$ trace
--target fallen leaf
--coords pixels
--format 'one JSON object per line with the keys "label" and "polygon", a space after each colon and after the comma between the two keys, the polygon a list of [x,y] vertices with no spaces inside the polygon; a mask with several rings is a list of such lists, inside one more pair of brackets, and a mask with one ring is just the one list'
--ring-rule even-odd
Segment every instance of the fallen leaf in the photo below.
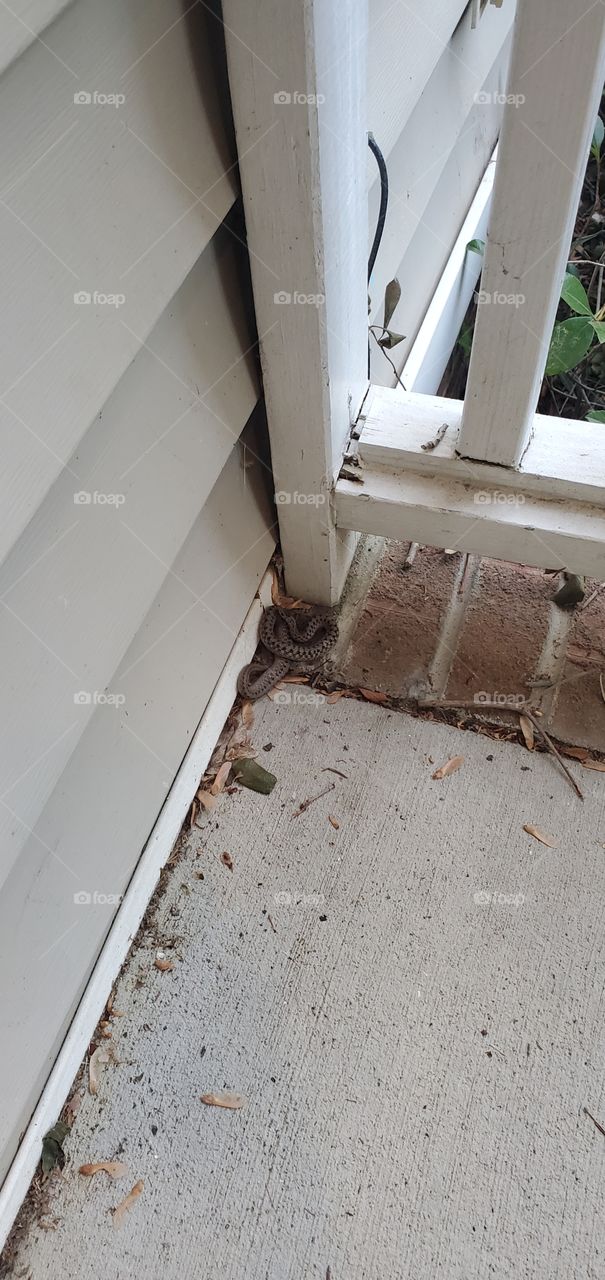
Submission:
{"label": "fallen leaf", "polygon": [[534,731],[532,723],[525,715],[520,715],[519,719],[520,727],[527,747],[531,752],[534,748]]}
{"label": "fallen leaf", "polygon": [[281,678],[280,686],[287,683],[300,684],[308,684],[311,678],[307,675],[301,674],[287,674]]}
{"label": "fallen leaf", "polygon": [[559,745],[558,748],[560,754],[576,759],[583,763],[589,756],[589,752],[588,748],[563,745]]}
{"label": "fallen leaf", "polygon": [[214,796],[218,795],[223,789],[231,771],[231,761],[226,760],[220,767],[210,788],[210,794]]}
{"label": "fallen leaf", "polygon": [[84,1095],[83,1091],[77,1090],[71,1096],[65,1104],[64,1111],[66,1122],[70,1128],[73,1124],[73,1122],[80,1109]]}
{"label": "fallen leaf", "polygon": [[327,695],[326,699],[326,703],[330,705],[334,704],[344,696],[344,690],[337,690]]}
{"label": "fallen leaf", "polygon": [[122,1162],[118,1161],[102,1161],[94,1163],[85,1164],[79,1167],[79,1173],[85,1177],[89,1177],[93,1176],[99,1172],[105,1172],[113,1179],[118,1179],[124,1176],[128,1173],[128,1166]]}
{"label": "fallen leaf", "polygon": [[340,824],[336,818],[331,815],[328,815],[328,819],[334,829],[339,830]]}
{"label": "fallen leaf", "polygon": [[112,1212],[113,1223],[115,1227],[120,1226],[123,1219],[126,1214],[132,1207],[143,1191],[144,1185],[143,1180],[139,1180],[133,1187],[125,1198]]}
{"label": "fallen leaf", "polygon": [[154,965],[160,972],[168,972],[174,970],[174,963],[165,957],[155,957]]}
{"label": "fallen leaf", "polygon": [[583,767],[595,771],[605,772],[605,762],[593,759],[586,759],[581,762]]}
{"label": "fallen leaf", "polygon": [[207,790],[201,789],[196,794],[196,798],[198,799],[205,810],[210,811],[213,809],[217,801],[217,797]]}
{"label": "fallen leaf", "polygon": [[372,703],[381,704],[387,703],[388,695],[384,692],[363,688],[359,687],[359,692],[364,699]]}
{"label": "fallen leaf", "polygon": [[234,864],[231,855],[227,852],[223,852],[220,856],[221,862],[231,871],[233,871]]}
{"label": "fallen leaf", "polygon": [[249,728],[252,727],[254,720],[253,706],[251,701],[247,700],[242,705],[242,721],[245,727]]}
{"label": "fallen leaf", "polygon": [[98,1092],[100,1076],[100,1068],[111,1063],[115,1064],[119,1061],[116,1056],[116,1049],[113,1043],[109,1042],[101,1046],[97,1047],[91,1055],[89,1061],[89,1092],[95,1096]]}
{"label": "fallen leaf", "polygon": [[65,1154],[63,1150],[63,1143],[69,1131],[69,1126],[64,1122],[59,1120],[44,1136],[42,1140],[42,1147],[41,1164],[43,1172],[47,1174],[57,1167],[62,1169],[65,1163]]}
{"label": "fallen leaf", "polygon": [[432,780],[439,780],[445,778],[459,769],[464,761],[464,757],[459,755],[451,758],[443,765],[438,768],[432,775]]}
{"label": "fallen leaf", "polygon": [[222,1092],[211,1092],[201,1095],[201,1101],[207,1105],[227,1109],[239,1109],[246,1105],[246,1098],[239,1094],[226,1091]]}
{"label": "fallen leaf", "polygon": [[540,831],[541,830],[532,824],[526,823],[523,827],[524,830],[538,841],[550,848],[556,848],[556,843],[552,837]]}
{"label": "fallen leaf", "polygon": [[277,781],[276,776],[266,770],[253,759],[246,757],[242,757],[233,762],[234,781],[238,782],[243,786],[265,795],[270,794]]}

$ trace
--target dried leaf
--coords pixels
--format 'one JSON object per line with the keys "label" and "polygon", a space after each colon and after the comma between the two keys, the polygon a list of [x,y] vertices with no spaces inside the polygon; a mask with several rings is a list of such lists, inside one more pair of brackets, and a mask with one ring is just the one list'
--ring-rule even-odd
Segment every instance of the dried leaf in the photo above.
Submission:
{"label": "dried leaf", "polygon": [[204,789],[200,789],[196,794],[196,798],[198,799],[205,810],[210,812],[216,804],[217,800],[216,796]]}
{"label": "dried leaf", "polygon": [[74,1120],[78,1113],[82,1103],[84,1094],[82,1090],[76,1090],[67,1101],[64,1108],[65,1120],[70,1128],[73,1124]]}
{"label": "dried leaf", "polygon": [[242,723],[248,728],[252,727],[254,720],[253,706],[251,701],[247,700],[242,705]]}
{"label": "dried leaf", "polygon": [[335,830],[339,830],[340,824],[336,818],[331,815],[328,815],[328,819],[330,823]]}
{"label": "dried leaf", "polygon": [[41,1164],[43,1172],[47,1174],[57,1167],[62,1169],[65,1163],[65,1154],[63,1150],[63,1143],[69,1131],[69,1126],[64,1122],[59,1120],[44,1136],[42,1140],[42,1147]]}
{"label": "dried leaf", "polygon": [[594,759],[584,759],[582,762],[582,767],[596,771],[605,772],[605,762]]}
{"label": "dried leaf", "polygon": [[234,864],[231,855],[227,852],[223,852],[220,856],[221,862],[231,871],[233,871]]}
{"label": "dried leaf", "polygon": [[359,687],[359,692],[364,699],[372,703],[383,704],[388,701],[388,693]]}
{"label": "dried leaf", "polygon": [[521,730],[528,750],[533,751],[534,747],[534,729],[531,721],[524,715],[520,715],[519,720]]}
{"label": "dried leaf", "polygon": [[113,1223],[115,1227],[119,1227],[125,1215],[130,1210],[142,1193],[144,1186],[143,1180],[139,1180],[133,1187],[125,1198],[112,1212]]}
{"label": "dried leaf", "polygon": [[558,748],[560,754],[576,759],[583,763],[589,756],[589,750],[584,747],[580,747],[561,745]]}
{"label": "dried leaf", "polygon": [[116,1064],[120,1061],[116,1055],[116,1050],[115,1046],[111,1041],[101,1046],[97,1047],[91,1055],[89,1061],[89,1093],[95,1096],[98,1092],[100,1077],[100,1071],[102,1067],[111,1063]]}
{"label": "dried leaf", "polygon": [[174,963],[165,957],[155,957],[154,965],[160,972],[168,972],[174,970]]}
{"label": "dried leaf", "polygon": [[450,775],[458,770],[464,761],[464,757],[459,755],[458,755],[451,758],[443,765],[438,768],[432,775],[432,780],[440,780]]}
{"label": "dried leaf", "polygon": [[543,832],[532,824],[528,823],[523,826],[524,830],[539,842],[550,848],[556,848],[556,841],[551,837]]}
{"label": "dried leaf", "polygon": [[102,1161],[94,1163],[85,1164],[79,1167],[79,1173],[85,1177],[89,1177],[93,1176],[99,1172],[105,1172],[113,1179],[118,1179],[124,1176],[128,1173],[128,1166],[122,1162],[118,1161]]}
{"label": "dried leaf", "polygon": [[224,788],[231,770],[231,761],[226,760],[220,767],[210,788],[210,794],[214,796],[218,795]]}
{"label": "dried leaf", "polygon": [[277,781],[276,776],[266,770],[253,759],[243,757],[233,762],[234,781],[238,782],[243,786],[265,795],[270,794]]}
{"label": "dried leaf", "polygon": [[401,287],[397,278],[394,278],[386,285],[384,299],[384,314],[383,327],[387,329],[400,300],[401,296]]}
{"label": "dried leaf", "polygon": [[326,698],[326,703],[332,705],[334,704],[344,696],[345,690],[336,690],[328,695]]}
{"label": "dried leaf", "polygon": [[227,1109],[239,1109],[246,1105],[246,1098],[239,1094],[226,1091],[222,1092],[209,1092],[201,1096],[201,1101],[207,1105]]}

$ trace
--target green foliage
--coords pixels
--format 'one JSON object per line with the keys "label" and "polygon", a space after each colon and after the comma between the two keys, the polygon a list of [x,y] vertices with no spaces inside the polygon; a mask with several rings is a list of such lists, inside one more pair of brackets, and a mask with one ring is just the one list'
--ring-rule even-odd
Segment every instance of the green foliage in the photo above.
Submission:
{"label": "green foliage", "polygon": [[586,416],[586,420],[601,423],[605,423],[605,410],[590,410]]}
{"label": "green foliage", "polygon": [[597,161],[600,157],[605,134],[605,126],[600,116],[597,116],[591,144],[590,153]]}

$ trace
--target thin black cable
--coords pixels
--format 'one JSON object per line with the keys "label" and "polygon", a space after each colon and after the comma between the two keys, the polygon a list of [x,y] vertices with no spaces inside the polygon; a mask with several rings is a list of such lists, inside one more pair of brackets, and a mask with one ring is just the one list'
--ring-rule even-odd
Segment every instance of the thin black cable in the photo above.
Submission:
{"label": "thin black cable", "polygon": [[376,160],[379,172],[381,186],[379,210],[377,224],[368,262],[368,284],[370,279],[382,237],[385,223],[388,203],[388,176],[386,164],[383,155],[374,138],[373,134],[368,132],[368,144]]}

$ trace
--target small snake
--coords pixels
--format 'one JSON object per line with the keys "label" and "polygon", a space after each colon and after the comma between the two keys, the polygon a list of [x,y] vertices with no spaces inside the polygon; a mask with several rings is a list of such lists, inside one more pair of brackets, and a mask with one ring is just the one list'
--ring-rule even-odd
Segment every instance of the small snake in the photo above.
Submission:
{"label": "small snake", "polygon": [[288,610],[278,606],[273,606],[263,612],[259,629],[259,639],[269,656],[266,660],[258,656],[240,672],[237,682],[238,693],[246,699],[255,700],[265,695],[292,669],[305,673],[313,671],[332,649],[338,636],[338,628],[334,612],[326,609],[300,610]]}

